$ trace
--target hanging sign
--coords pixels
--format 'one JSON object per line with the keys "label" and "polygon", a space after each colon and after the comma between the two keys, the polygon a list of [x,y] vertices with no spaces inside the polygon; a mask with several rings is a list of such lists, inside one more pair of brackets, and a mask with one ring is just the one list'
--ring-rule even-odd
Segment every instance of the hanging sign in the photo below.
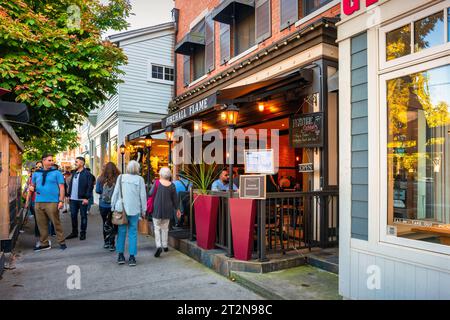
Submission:
{"label": "hanging sign", "polygon": [[314,172],[314,164],[312,163],[306,163],[302,164],[299,164],[299,172],[302,173],[309,173]]}
{"label": "hanging sign", "polygon": [[290,119],[289,135],[290,137],[290,146],[293,148],[314,148],[323,147],[323,125],[324,121],[322,111],[317,113],[303,114],[299,114],[291,116]]}
{"label": "hanging sign", "polygon": [[274,155],[274,149],[261,149],[259,150],[244,150],[244,159],[245,171],[246,173],[261,174],[271,174],[269,175],[275,174]]}
{"label": "hanging sign", "polygon": [[239,197],[243,199],[266,199],[266,175],[241,175],[239,178],[240,180]]}

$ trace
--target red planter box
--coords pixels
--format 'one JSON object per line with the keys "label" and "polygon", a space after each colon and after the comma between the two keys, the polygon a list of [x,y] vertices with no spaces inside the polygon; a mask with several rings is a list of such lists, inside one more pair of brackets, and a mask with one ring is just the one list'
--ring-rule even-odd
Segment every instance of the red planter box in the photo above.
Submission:
{"label": "red planter box", "polygon": [[253,243],[253,237],[255,224],[256,210],[256,200],[232,198],[233,199],[229,199],[232,231],[233,240],[234,256],[237,260],[242,260],[247,261],[251,259]]}
{"label": "red planter box", "polygon": [[204,195],[195,195],[194,198],[195,219],[196,231],[197,245],[202,248],[208,250],[215,248],[216,232],[217,219],[219,202],[219,198],[214,196]]}

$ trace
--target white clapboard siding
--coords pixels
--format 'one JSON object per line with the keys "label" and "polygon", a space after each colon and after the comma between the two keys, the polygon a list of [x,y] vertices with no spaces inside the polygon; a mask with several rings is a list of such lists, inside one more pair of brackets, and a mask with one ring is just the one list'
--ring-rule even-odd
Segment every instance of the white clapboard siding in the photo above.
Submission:
{"label": "white clapboard siding", "polygon": [[[411,264],[365,253],[359,251],[351,250],[351,272],[350,299],[391,300],[440,300],[438,299],[446,300],[450,299],[450,273],[434,270],[418,265]],[[367,281],[370,275],[367,272],[368,266],[375,265],[380,268],[381,285],[379,290],[369,290],[367,286]]]}
{"label": "white clapboard siding", "polygon": [[119,105],[119,95],[117,94],[113,96],[104,104],[104,105],[97,110],[98,111],[97,120],[97,125],[100,125],[105,121],[113,114],[118,111]]}
{"label": "white clapboard siding", "polygon": [[172,97],[173,85],[148,81],[149,62],[161,65],[169,66],[173,68],[173,34],[168,35],[133,43],[127,44],[122,47],[125,53],[128,57],[128,64],[122,68],[126,73],[124,76],[125,83],[120,84],[120,111],[129,112],[138,112],[142,111],[166,115],[168,104]]}

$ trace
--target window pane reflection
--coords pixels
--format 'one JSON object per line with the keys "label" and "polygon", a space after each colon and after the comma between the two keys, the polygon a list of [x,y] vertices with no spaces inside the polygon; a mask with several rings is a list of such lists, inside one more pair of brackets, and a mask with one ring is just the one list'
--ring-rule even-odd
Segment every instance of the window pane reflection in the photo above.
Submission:
{"label": "window pane reflection", "polygon": [[411,53],[411,27],[409,24],[402,27],[387,33],[386,36],[386,56],[388,61],[394,60],[394,59],[405,56]]}
{"label": "window pane reflection", "polygon": [[414,34],[415,52],[419,52],[424,49],[436,46],[444,43],[444,16],[443,11],[440,12],[415,22],[414,25]]}
{"label": "window pane reflection", "polygon": [[[450,122],[450,65],[441,67],[391,80],[387,82],[388,134],[388,225],[397,227],[397,236],[419,240],[450,245],[450,153]],[[447,231],[448,237],[444,236]]]}

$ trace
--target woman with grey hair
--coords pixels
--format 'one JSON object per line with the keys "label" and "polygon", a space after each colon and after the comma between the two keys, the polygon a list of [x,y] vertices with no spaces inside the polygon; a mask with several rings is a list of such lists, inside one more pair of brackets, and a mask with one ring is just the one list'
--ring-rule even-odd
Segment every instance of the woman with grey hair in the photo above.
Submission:
{"label": "woman with grey hair", "polygon": [[114,210],[122,210],[122,198],[123,200],[123,210],[126,212],[128,224],[124,225],[119,225],[116,247],[116,251],[118,252],[118,264],[125,264],[125,258],[124,254],[126,235],[128,230],[129,258],[128,262],[130,266],[136,266],[136,261],[135,257],[137,254],[137,238],[138,222],[141,217],[145,217],[146,205],[146,189],[144,180],[140,175],[140,166],[138,162],[133,160],[128,163],[126,170],[127,174],[123,174],[118,177],[116,183],[111,201],[111,205]]}
{"label": "woman with grey hair", "polygon": [[154,196],[154,207],[152,215],[154,224],[155,238],[157,249],[154,256],[159,257],[163,248],[166,253],[168,250],[168,232],[170,220],[176,209],[178,219],[181,215],[177,199],[177,195],[175,186],[171,181],[172,174],[170,168],[164,167],[160,169],[159,176],[160,174],[159,184],[154,184],[150,192],[150,196]]}

